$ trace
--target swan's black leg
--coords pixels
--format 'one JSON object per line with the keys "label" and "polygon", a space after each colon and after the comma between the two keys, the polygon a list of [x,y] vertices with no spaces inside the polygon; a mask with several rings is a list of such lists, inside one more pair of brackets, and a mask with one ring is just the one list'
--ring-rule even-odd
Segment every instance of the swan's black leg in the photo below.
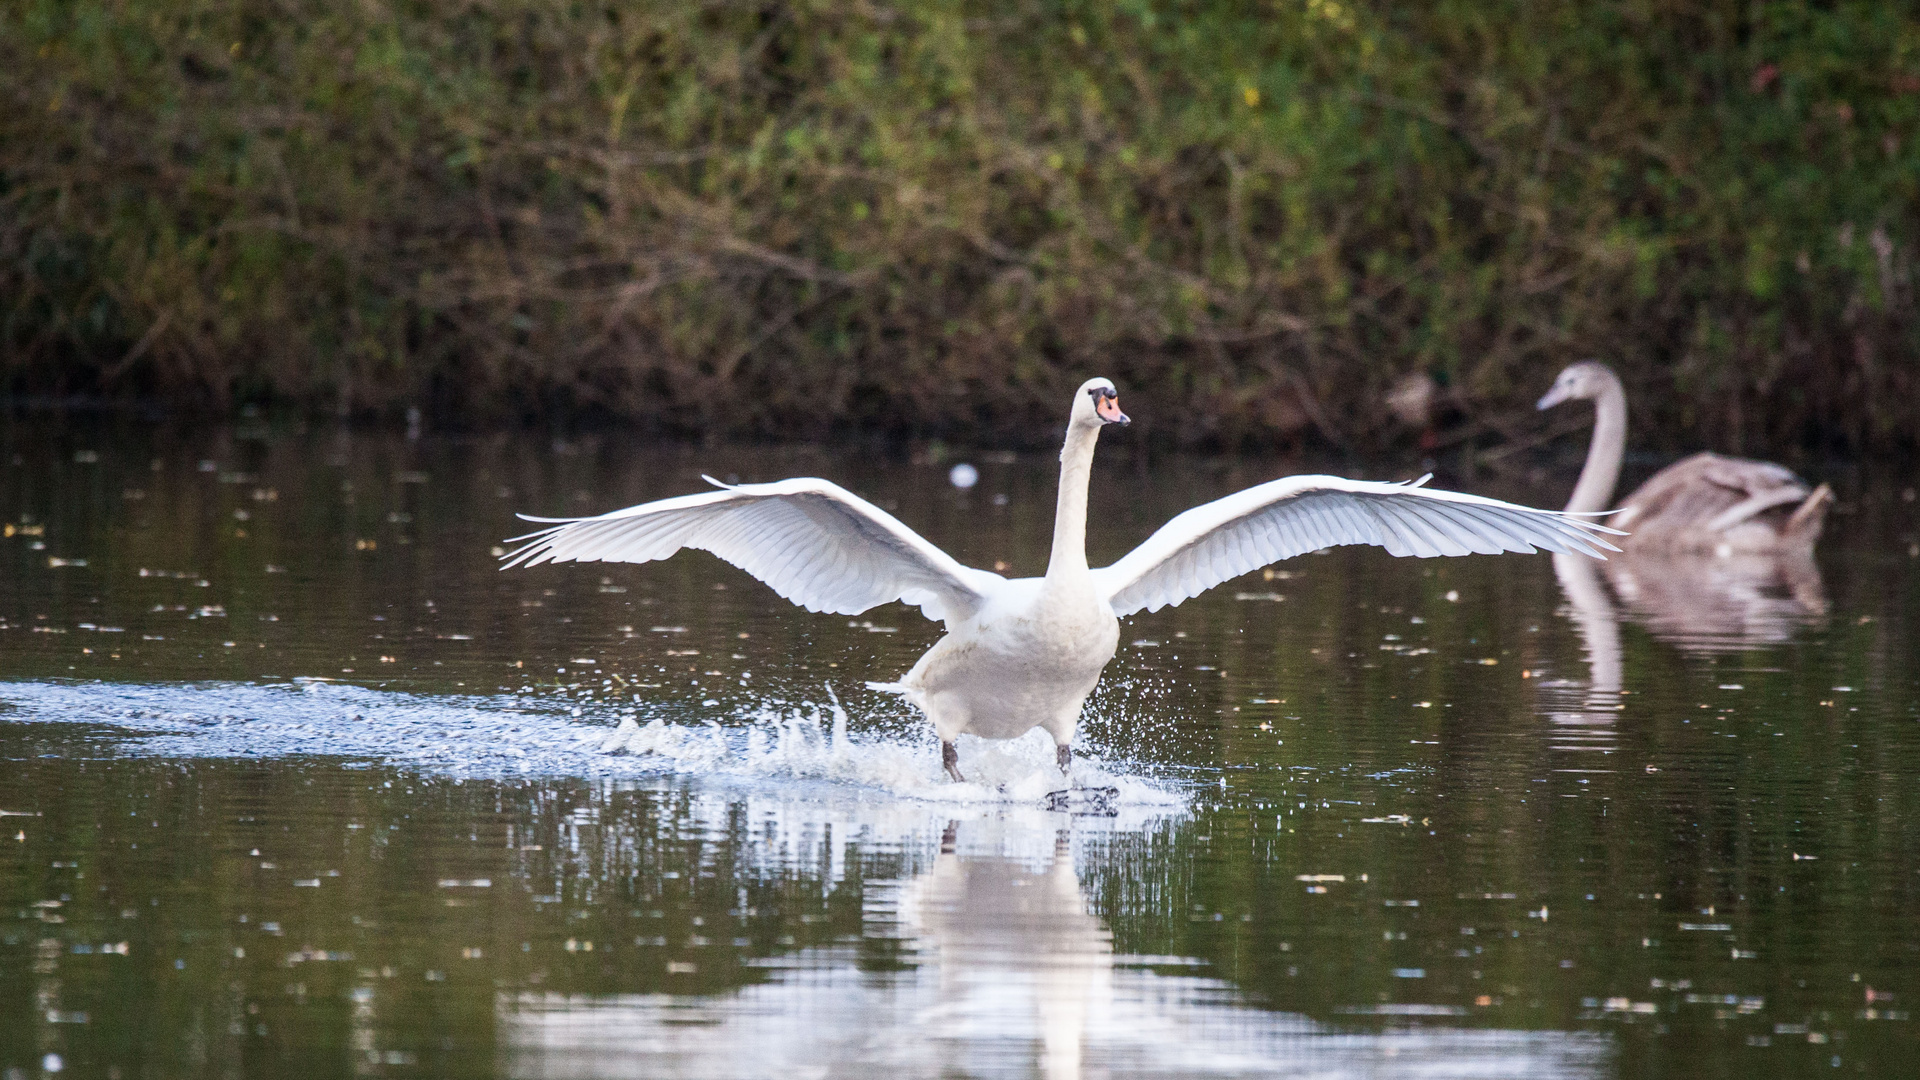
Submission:
{"label": "swan's black leg", "polygon": [[965,777],[959,772],[957,749],[952,741],[942,741],[942,757],[945,770],[955,782],[965,782]]}
{"label": "swan's black leg", "polygon": [[1064,774],[1069,774],[1072,757],[1071,749],[1069,744],[1058,744],[1057,749],[1057,765]]}

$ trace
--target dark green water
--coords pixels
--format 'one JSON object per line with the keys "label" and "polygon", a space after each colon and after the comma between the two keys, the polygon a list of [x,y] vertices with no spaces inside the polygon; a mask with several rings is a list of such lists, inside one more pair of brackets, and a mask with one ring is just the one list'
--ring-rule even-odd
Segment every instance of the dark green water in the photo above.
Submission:
{"label": "dark green water", "polygon": [[[662,564],[495,572],[492,548],[528,513],[591,513],[701,487],[698,476],[827,475],[874,499],[966,562],[1034,575],[1047,560],[1054,462],[986,460],[972,492],[948,486],[945,465],[803,451],[653,450],[617,440],[406,440],[332,432],[200,431],[16,422],[0,431],[0,961],[0,1075],[600,1077],[915,1076],[1912,1076],[1920,982],[1920,652],[1909,602],[1920,587],[1920,511],[1895,475],[1848,477],[1817,567],[1621,564],[1584,577],[1537,555],[1414,562],[1354,548],[1295,560],[1168,611],[1131,619],[1082,729],[1086,777],[1120,789],[1112,804],[1048,812],[1050,746],[962,742],[963,763],[988,785],[947,785],[925,724],[862,684],[897,677],[938,633],[914,611],[893,605],[854,619],[809,615],[703,553]],[[1296,468],[1291,462],[1131,464],[1121,447],[1095,469],[1093,562],[1114,558],[1180,508]],[[1554,505],[1568,477],[1487,492]]]}

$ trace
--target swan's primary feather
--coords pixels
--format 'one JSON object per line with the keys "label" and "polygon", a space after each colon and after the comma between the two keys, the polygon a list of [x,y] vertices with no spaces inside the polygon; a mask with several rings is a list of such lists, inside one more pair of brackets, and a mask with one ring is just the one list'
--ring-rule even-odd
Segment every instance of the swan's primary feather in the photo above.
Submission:
{"label": "swan's primary feather", "polygon": [[855,614],[897,599],[920,607],[929,618],[946,622],[973,616],[1002,577],[964,566],[883,510],[823,478],[798,478],[765,484],[721,485],[721,490],[661,500],[583,519],[527,519],[555,524],[514,540],[530,541],[504,558],[502,568],[572,561],[646,562],[667,558],[683,548],[705,549],[766,583],[785,598],[810,611]]}
{"label": "swan's primary feather", "polygon": [[1356,544],[1380,545],[1396,556],[1432,557],[1542,550],[1604,557],[1600,552],[1618,550],[1600,534],[1620,534],[1576,515],[1530,508],[1478,496],[1422,488],[1415,484],[1381,483],[1312,475],[1283,478],[1183,511],[1117,563],[1092,572],[1117,616],[1181,603],[1221,583],[1271,563],[1325,547]]}

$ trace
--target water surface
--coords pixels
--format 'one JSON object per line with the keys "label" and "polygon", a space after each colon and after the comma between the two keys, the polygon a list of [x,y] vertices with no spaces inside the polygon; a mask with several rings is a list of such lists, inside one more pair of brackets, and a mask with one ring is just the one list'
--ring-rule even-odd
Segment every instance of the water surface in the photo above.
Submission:
{"label": "water surface", "polygon": [[[1081,786],[1061,808],[1044,735],[1004,745],[961,740],[970,785],[947,784],[925,722],[864,683],[898,677],[938,632],[896,604],[853,618],[809,615],[704,553],[661,564],[494,569],[514,512],[589,513],[700,488],[700,472],[747,480],[822,474],[873,498],[965,562],[1035,575],[1046,565],[1055,467],[1049,456],[982,459],[970,492],[945,483],[950,461],[799,450],[653,449],[615,437],[438,439],[243,427],[225,431],[11,421],[0,433],[0,1032],[0,1071],[98,1076],[1742,1076],[1809,1072],[1907,1075],[1920,977],[1920,654],[1907,604],[1917,587],[1916,505],[1897,477],[1849,476],[1817,564],[1559,564],[1544,555],[1417,561],[1354,548],[1300,558],[1162,613],[1133,617],[1082,726]],[[1298,468],[1291,462],[1138,462],[1119,451],[1096,466],[1092,561],[1108,562],[1186,505]],[[1551,505],[1571,477],[1549,477],[1473,488]]]}

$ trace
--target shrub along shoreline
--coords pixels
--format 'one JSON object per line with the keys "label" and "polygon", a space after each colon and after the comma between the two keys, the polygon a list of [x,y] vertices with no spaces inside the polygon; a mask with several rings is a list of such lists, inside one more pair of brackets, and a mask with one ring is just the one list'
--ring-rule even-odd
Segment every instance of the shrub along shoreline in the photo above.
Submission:
{"label": "shrub along shoreline", "polygon": [[596,412],[680,436],[819,438],[852,432],[1028,442],[1051,439],[1064,391],[1095,371],[1153,402],[1137,411],[1158,440],[1215,449],[1319,441],[1365,450],[1414,436],[1381,402],[1410,373],[1432,378],[1438,428],[1508,431],[1566,361],[1598,356],[1618,366],[1634,394],[1637,444],[1753,452],[1910,450],[1920,443],[1920,330],[1912,271],[1920,233],[1920,15],[1899,2],[1439,3],[833,3],[205,0],[22,0],[0,11],[0,392],[148,397],[217,410],[270,400],[328,412],[426,412],[470,425]]}

